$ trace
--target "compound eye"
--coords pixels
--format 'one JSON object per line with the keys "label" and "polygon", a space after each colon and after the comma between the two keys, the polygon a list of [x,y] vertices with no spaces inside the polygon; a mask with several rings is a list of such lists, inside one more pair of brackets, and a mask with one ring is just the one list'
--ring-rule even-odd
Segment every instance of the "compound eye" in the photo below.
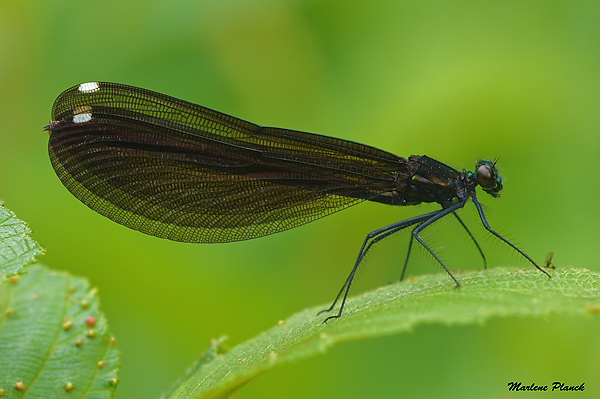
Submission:
{"label": "compound eye", "polygon": [[480,164],[476,171],[476,179],[478,184],[485,190],[490,190],[494,188],[496,184],[496,174],[490,166],[486,164]]}

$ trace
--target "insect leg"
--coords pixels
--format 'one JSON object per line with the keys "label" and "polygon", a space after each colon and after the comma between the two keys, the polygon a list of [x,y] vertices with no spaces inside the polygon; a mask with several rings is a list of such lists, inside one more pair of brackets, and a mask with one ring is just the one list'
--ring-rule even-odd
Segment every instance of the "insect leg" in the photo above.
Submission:
{"label": "insect leg", "polygon": [[457,289],[460,285],[458,281],[428,245],[421,239],[419,235],[421,231],[430,225],[434,222],[464,206],[466,199],[440,211],[434,216],[424,222],[418,226],[413,230],[413,234],[414,238],[430,252],[433,256],[442,266],[450,276],[455,282]]}
{"label": "insect leg", "polygon": [[550,274],[539,266],[527,255],[522,251],[491,228],[485,217],[483,210],[474,193],[472,193],[471,197],[478,211],[481,220],[484,226],[488,231],[501,240],[510,246],[518,252],[524,257],[531,262],[534,266],[545,274],[550,278]]}
{"label": "insect leg", "polygon": [[366,254],[373,244],[405,228],[429,219],[443,211],[440,210],[401,221],[385,227],[378,229],[367,234],[360,249],[359,254],[351,271],[341,289],[330,307],[318,313],[319,314],[331,311],[334,307],[340,298],[342,298],[341,306],[337,314],[333,316],[329,316],[324,322],[324,323],[333,318],[338,318],[341,316],[349,291],[350,287],[356,273],[358,266]]}
{"label": "insect leg", "polygon": [[483,252],[481,248],[470,231],[459,216],[454,212],[453,215],[455,216],[462,226],[467,232],[479,251],[484,263],[484,269],[487,269],[487,261]]}

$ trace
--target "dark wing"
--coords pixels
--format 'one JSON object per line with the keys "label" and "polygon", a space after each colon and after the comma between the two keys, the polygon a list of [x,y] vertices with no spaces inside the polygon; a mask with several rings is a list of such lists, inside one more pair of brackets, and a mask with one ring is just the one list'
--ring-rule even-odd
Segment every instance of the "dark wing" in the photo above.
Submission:
{"label": "dark wing", "polygon": [[259,126],[210,109],[161,94],[121,84],[94,82],[72,87],[61,94],[54,103],[50,126],[49,154],[52,164],[59,178],[72,194],[92,209],[121,224],[154,236],[187,242],[227,242],[259,237],[302,225],[365,200],[388,195],[395,189],[395,176],[406,172],[406,160],[384,151],[350,141],[297,131]]}

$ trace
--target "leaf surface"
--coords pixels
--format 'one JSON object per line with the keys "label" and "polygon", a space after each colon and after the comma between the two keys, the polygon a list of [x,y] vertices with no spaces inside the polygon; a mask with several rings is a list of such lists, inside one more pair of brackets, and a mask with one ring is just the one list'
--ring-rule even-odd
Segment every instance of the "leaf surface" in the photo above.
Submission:
{"label": "leaf surface", "polygon": [[18,219],[13,212],[3,206],[2,200],[0,202],[0,284],[9,276],[22,272],[23,267],[27,265],[35,262],[35,257],[45,252],[40,245],[30,237],[31,232],[26,223]]}
{"label": "leaf surface", "polygon": [[213,360],[194,369],[186,376],[186,380],[168,398],[226,398],[233,392],[257,376],[273,367],[327,351],[333,345],[342,342],[407,332],[422,324],[439,324],[450,326],[481,324],[494,317],[548,317],[554,315],[571,315],[590,316],[596,314],[600,308],[600,273],[574,268],[551,270],[552,279],[548,278],[535,269],[523,270],[508,268],[496,268],[484,271],[458,274],[462,286],[456,290],[446,274],[421,276],[405,282],[389,285],[350,299],[341,318],[322,324],[327,315],[316,316],[326,305],[307,309],[292,316],[278,325],[239,345],[224,354],[217,354],[212,346],[209,350]]}
{"label": "leaf surface", "polygon": [[46,398],[65,397],[68,391],[69,398],[103,399],[112,397],[118,380],[119,354],[114,340],[108,330],[106,319],[100,311],[96,289],[90,289],[88,281],[36,265],[28,268],[28,274],[11,279],[0,286],[0,388],[5,390],[4,398]]}

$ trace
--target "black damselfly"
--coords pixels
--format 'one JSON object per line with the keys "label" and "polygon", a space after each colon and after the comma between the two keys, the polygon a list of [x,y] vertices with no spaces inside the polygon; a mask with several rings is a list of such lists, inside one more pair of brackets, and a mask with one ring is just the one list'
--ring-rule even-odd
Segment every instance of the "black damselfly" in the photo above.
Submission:
{"label": "black damselfly", "polygon": [[61,93],[53,105],[51,122],[44,129],[50,131],[49,148],[50,159],[57,175],[70,192],[90,208],[119,223],[147,234],[178,241],[210,243],[237,241],[260,237],[296,227],[367,200],[390,205],[404,206],[435,202],[441,205],[439,210],[405,220],[371,232],[366,236],[352,270],[328,312],[342,299],[338,313],[325,319],[338,318],[342,313],[357,267],[373,244],[407,227],[414,226],[412,237],[431,253],[459,287],[459,282],[419,235],[424,229],[450,213],[466,228],[456,213],[471,198],[486,229],[513,248],[545,274],[550,275],[521,250],[490,228],[476,195],[476,186],[496,198],[503,186],[493,161],[483,160],[477,162],[474,172],[456,170],[427,156],[411,156],[406,159],[373,147],[342,139],[292,130],[260,126],[195,104],[144,89],[113,83],[90,82],[75,86]]}

